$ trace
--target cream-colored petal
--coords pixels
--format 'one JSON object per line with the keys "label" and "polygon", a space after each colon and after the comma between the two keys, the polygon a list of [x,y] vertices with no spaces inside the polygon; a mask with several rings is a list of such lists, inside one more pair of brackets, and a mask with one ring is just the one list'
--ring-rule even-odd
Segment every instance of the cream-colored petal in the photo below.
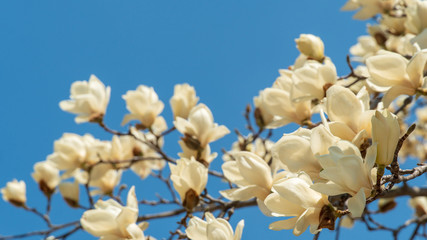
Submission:
{"label": "cream-colored petal", "polygon": [[366,199],[364,191],[363,187],[355,196],[351,197],[348,201],[348,208],[350,212],[354,218],[361,217],[361,216],[363,213],[366,203]]}

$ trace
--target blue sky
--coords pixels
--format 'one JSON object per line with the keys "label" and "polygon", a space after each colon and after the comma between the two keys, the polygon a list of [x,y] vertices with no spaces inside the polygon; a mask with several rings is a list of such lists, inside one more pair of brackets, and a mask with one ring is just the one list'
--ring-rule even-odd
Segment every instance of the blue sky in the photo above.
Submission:
{"label": "blue sky", "polygon": [[[105,121],[112,127],[121,130],[120,123],[126,111],[124,102],[121,97],[128,90],[134,90],[140,84],[153,86],[166,107],[162,114],[171,126],[171,111],[168,103],[175,84],[187,82],[195,87],[201,102],[209,106],[214,114],[215,121],[232,129],[243,129],[244,125],[242,114],[245,107],[260,90],[270,86],[278,75],[278,69],[289,67],[298,55],[294,41],[301,33],[310,33],[320,36],[325,43],[326,54],[332,58],[341,76],[349,72],[344,60],[351,45],[355,44],[358,36],[365,34],[365,22],[351,20],[352,13],[338,11],[345,1],[315,0],[283,1],[227,0],[206,1],[202,0],[116,1],[105,0],[91,1],[0,1],[0,82],[0,107],[2,111],[0,121],[1,140],[0,163],[0,187],[14,178],[25,180],[27,184],[28,205],[33,206],[43,206],[44,200],[30,176],[34,163],[45,159],[53,150],[53,142],[65,132],[83,134],[88,132],[104,140],[112,137],[91,124],[75,125],[74,116],[59,110],[58,102],[68,98],[71,82],[78,80],[87,80],[91,74],[97,75],[104,83],[113,89]],[[245,218],[244,239],[295,238],[290,231],[273,232],[268,230],[268,224],[278,219],[264,217],[256,208],[237,211],[231,220],[233,228],[241,218]],[[33,216],[0,200],[0,234],[6,235],[44,229],[43,223]],[[54,222],[59,223],[72,219],[78,219],[82,212],[73,210],[61,211],[65,206],[60,196],[56,195],[54,199],[52,218]],[[141,181],[130,173],[125,178],[129,185],[136,184],[137,196],[150,196],[148,192],[158,188],[158,182],[150,180]],[[167,236],[168,228],[164,228],[165,223],[174,225],[174,221],[153,221],[147,233],[160,239]],[[233,133],[213,144],[213,150],[219,153],[222,147],[228,149],[236,137]],[[179,134],[173,134],[166,142],[166,151],[174,157],[179,150],[175,140]],[[355,230],[342,232],[343,239],[359,238],[364,226],[356,226]],[[406,211],[399,211],[394,215],[407,218],[413,213]],[[291,129],[280,129],[275,132],[276,138]],[[222,160],[218,157],[212,167],[219,169]],[[332,235],[326,230],[320,239],[329,239]],[[299,239],[311,239],[311,234],[305,234]],[[85,238],[89,235],[75,235],[73,239]],[[381,235],[373,233],[369,238]],[[401,203],[406,207],[406,199]]]}

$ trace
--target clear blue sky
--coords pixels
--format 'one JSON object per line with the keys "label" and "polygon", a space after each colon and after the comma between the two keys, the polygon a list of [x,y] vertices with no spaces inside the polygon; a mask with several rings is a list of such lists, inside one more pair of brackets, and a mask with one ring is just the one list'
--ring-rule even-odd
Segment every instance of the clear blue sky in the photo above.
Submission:
{"label": "clear blue sky", "polygon": [[[91,74],[95,74],[113,90],[105,121],[114,128],[119,129],[122,118],[126,112],[125,103],[121,97],[127,90],[133,90],[140,84],[153,86],[166,106],[163,115],[171,126],[171,114],[169,102],[175,84],[186,82],[194,86],[201,101],[209,106],[214,114],[216,122],[226,125],[230,129],[243,129],[244,121],[242,114],[247,103],[252,103],[252,98],[262,89],[270,86],[278,75],[278,69],[287,67],[293,63],[298,54],[294,41],[301,33],[310,33],[320,36],[325,43],[326,53],[335,63],[341,76],[349,71],[344,61],[349,47],[357,42],[357,37],[365,33],[365,22],[351,20],[352,13],[338,11],[345,1],[309,0],[288,1],[282,0],[257,1],[253,0],[207,0],[112,1],[108,0],[88,1],[27,1],[0,1],[0,107],[1,111],[0,124],[1,140],[0,163],[0,187],[14,178],[26,180],[27,186],[28,206],[44,206],[44,199],[30,176],[35,162],[42,161],[53,151],[53,142],[65,132],[83,134],[88,132],[103,140],[112,138],[93,124],[74,124],[74,116],[59,110],[58,101],[68,98],[70,84],[76,80],[87,80]],[[296,239],[290,231],[273,232],[268,230],[268,224],[278,219],[264,217],[256,208],[236,212],[232,220],[233,229],[241,218],[246,218],[243,239]],[[0,200],[0,234],[6,235],[44,229],[43,223],[33,216]],[[65,205],[59,195],[55,195],[52,216],[53,222],[60,223],[69,219],[77,219],[83,214],[80,210],[60,211]],[[158,186],[156,181],[141,181],[130,173],[123,178],[136,187],[138,197],[150,197],[149,191],[154,191]],[[174,222],[156,221],[152,222],[146,233],[160,239],[167,236],[167,231],[173,228],[162,228]],[[233,133],[212,145],[214,151],[219,152],[222,147],[228,149],[236,137]],[[342,231],[342,239],[360,239],[364,226],[357,226],[353,231]],[[178,134],[166,139],[166,151],[174,157],[179,150],[175,140]],[[217,157],[213,166],[218,170],[223,159]],[[401,211],[394,216],[408,217],[413,213]],[[332,235],[325,230],[320,239],[330,239]],[[88,235],[76,235],[70,239],[89,239]],[[275,131],[276,138],[289,129]],[[312,239],[312,234],[305,234],[299,239]],[[375,234],[365,238],[372,239],[381,235]],[[406,200],[401,203],[406,207]]]}

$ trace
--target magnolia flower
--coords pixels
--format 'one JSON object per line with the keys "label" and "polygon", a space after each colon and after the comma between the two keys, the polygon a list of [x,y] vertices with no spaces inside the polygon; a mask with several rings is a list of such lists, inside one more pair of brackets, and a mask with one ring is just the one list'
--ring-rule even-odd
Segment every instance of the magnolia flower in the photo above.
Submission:
{"label": "magnolia flower", "polygon": [[377,153],[376,164],[384,166],[388,165],[393,161],[394,154],[400,135],[400,127],[396,116],[386,109],[381,112],[376,111],[374,116],[372,118],[372,142],[377,144]]}
{"label": "magnolia flower", "polygon": [[98,194],[102,194],[106,195],[111,194],[114,189],[114,187],[118,185],[120,182],[122,172],[123,171],[114,169],[112,165],[108,164],[98,164],[93,167],[90,173],[90,178],[89,185],[95,187],[100,188],[97,190],[91,191],[91,194],[94,195]]}
{"label": "magnolia flower", "polygon": [[132,120],[139,120],[141,123],[143,128],[147,128],[151,126],[154,122],[157,116],[163,111],[164,105],[158,98],[158,96],[152,87],[148,87],[141,84],[135,91],[129,91],[121,97],[126,101],[126,106],[130,113],[125,116],[122,122],[122,126]]}
{"label": "magnolia flower", "polygon": [[47,161],[52,163],[57,169],[66,171],[62,177],[65,178],[70,177],[76,169],[83,168],[94,164],[100,160],[100,157],[107,159],[110,152],[110,144],[107,142],[103,142],[94,138],[92,135],[88,134],[81,136],[76,134],[68,133],[64,133],[62,137],[54,142],[54,152],[47,157]]}
{"label": "magnolia flower", "polygon": [[89,81],[78,81],[74,82],[71,86],[71,91],[70,100],[65,100],[60,102],[59,107],[64,111],[70,112],[79,115],[74,119],[78,123],[96,121],[102,119],[106,112],[106,109],[109,102],[110,96],[111,87],[106,87],[95,75],[91,75]]}
{"label": "magnolia flower", "polygon": [[413,208],[414,208],[416,216],[419,217],[421,217],[427,214],[427,197],[423,196],[418,196],[420,197],[415,197],[410,199],[409,201],[409,205]]}
{"label": "magnolia flower", "polygon": [[413,2],[413,4],[409,4],[406,10],[407,17],[406,18],[405,27],[407,31],[414,34],[418,34],[427,28],[427,2],[418,0]]}
{"label": "magnolia flower", "polygon": [[74,207],[74,208],[79,206],[79,183],[76,181],[72,182],[63,182],[58,185],[59,191],[63,198],[69,206]]}
{"label": "magnolia flower", "polygon": [[358,39],[358,43],[350,48],[350,53],[355,56],[358,56],[362,58],[361,61],[363,61],[367,58],[376,54],[381,48],[378,44],[374,37],[370,36],[360,36]]}
{"label": "magnolia flower", "polygon": [[[272,88],[267,88],[260,92],[259,96],[255,101],[262,114],[266,129],[267,128],[275,128],[280,127],[292,122],[300,124],[311,118],[311,101],[307,101],[293,102],[291,92],[293,87],[292,72],[288,70],[280,70],[280,76],[276,80]],[[274,117],[268,121],[265,121],[264,117],[265,115]],[[265,111],[268,114],[264,114]]]}
{"label": "magnolia flower", "polygon": [[174,124],[178,131],[187,136],[183,139],[187,146],[196,150],[202,149],[206,147],[209,143],[214,141],[220,138],[229,133],[228,128],[222,125],[220,126],[214,122],[213,116],[210,110],[205,104],[199,104],[192,109],[188,117],[188,120],[180,117],[177,117]]}
{"label": "magnolia flower", "polygon": [[188,116],[191,110],[197,103],[199,99],[196,95],[195,91],[193,87],[187,84],[177,84],[174,88],[174,94],[172,98],[171,97],[170,102],[174,116],[174,118],[179,117],[186,119]]}
{"label": "magnolia flower", "polygon": [[365,20],[375,16],[376,15],[392,9],[396,1],[397,0],[348,0],[347,3],[340,9],[348,11],[359,10],[353,17],[354,19]]}
{"label": "magnolia flower", "polygon": [[142,231],[136,223],[138,216],[138,202],[135,193],[134,185],[127,194],[127,205],[123,206],[114,200],[110,199],[106,201],[100,200],[95,204],[95,209],[89,210],[84,212],[80,220],[80,222],[84,230],[97,237],[101,237],[101,239],[112,239],[123,240],[127,239],[138,240],[145,240],[145,237]]}
{"label": "magnolia flower", "polygon": [[318,37],[311,34],[301,34],[299,38],[294,40],[297,44],[297,47],[300,52],[309,58],[319,61],[323,61],[324,57],[324,45],[322,40]]}
{"label": "magnolia flower", "polygon": [[271,191],[271,188],[273,183],[273,179],[270,167],[263,159],[253,153],[241,151],[241,152],[230,153],[232,157],[236,161],[226,161],[222,166],[223,171],[226,178],[237,185],[239,187],[226,190],[220,191],[221,195],[231,200],[236,200],[245,201],[255,197],[263,201]]}
{"label": "magnolia flower", "polygon": [[205,166],[198,162],[193,158],[190,159],[182,158],[183,159],[177,160],[176,165],[169,163],[171,174],[171,178],[174,187],[180,196],[182,202],[184,207],[188,210],[192,210],[198,204],[199,200],[199,196],[205,188],[208,178],[208,170]]}
{"label": "magnolia flower", "polygon": [[32,175],[33,179],[38,183],[40,188],[46,196],[47,195],[51,195],[54,191],[57,186],[60,182],[59,170],[50,162],[48,161],[42,161],[44,162],[39,162],[34,165],[34,172]]}
{"label": "magnolia flower", "polygon": [[13,181],[8,182],[4,188],[0,189],[0,191],[2,195],[3,200],[9,202],[14,205],[18,207],[20,207],[25,206],[26,200],[26,186],[25,182],[21,180],[21,181],[18,182],[15,178]]}
{"label": "magnolia flower", "polygon": [[328,127],[332,134],[342,139],[355,142],[362,133],[366,134],[366,138],[369,138],[371,134],[371,118],[375,111],[369,109],[369,95],[365,88],[362,88],[356,96],[351,90],[341,86],[335,85],[327,89],[326,96],[325,111],[332,122],[324,123]]}
{"label": "magnolia flower", "polygon": [[303,66],[295,70],[292,78],[294,85],[292,91],[292,100],[295,101],[309,100],[316,99],[320,100],[324,98],[326,93],[326,90],[337,82],[337,76],[336,69],[334,65],[330,60],[331,59],[326,59],[324,64],[320,64],[319,62],[308,62]]}
{"label": "magnolia flower", "polygon": [[400,36],[390,35],[387,40],[385,44],[387,50],[393,52],[399,53],[400,55],[407,56],[411,56],[415,53],[416,53],[418,49],[413,45],[413,41],[412,41],[415,36],[416,35],[410,34],[408,32],[408,34]]}
{"label": "magnolia flower", "polygon": [[318,156],[319,162],[323,169],[319,176],[330,181],[326,183],[317,183],[310,187],[321,193],[333,196],[347,193],[352,196],[348,201],[348,208],[352,215],[352,217],[360,217],[362,214],[365,207],[366,199],[371,195],[371,191],[373,188],[373,180],[371,176],[371,172],[375,162],[377,149],[375,144],[368,148],[365,160],[362,159],[359,151],[352,154],[347,154],[340,149],[339,147],[333,146],[329,148],[329,154]]}
{"label": "magnolia flower", "polygon": [[192,217],[190,220],[186,229],[186,233],[189,238],[195,240],[240,240],[242,233],[244,225],[244,220],[239,221],[239,222],[234,233],[228,221],[222,218],[216,218],[209,212],[205,212],[206,221],[203,220],[197,217]]}
{"label": "magnolia flower", "polygon": [[374,90],[381,92],[386,92],[383,97],[382,100],[384,107],[388,107],[392,101],[400,95],[414,95],[418,89],[424,85],[424,72],[427,59],[427,50],[422,50],[414,55],[409,61],[404,57],[399,54],[383,51],[378,55],[368,58],[366,62],[370,75],[367,82]]}
{"label": "magnolia flower", "polygon": [[309,176],[303,172],[302,172],[295,177],[284,178],[273,185],[274,192],[269,195],[264,202],[268,209],[272,211],[273,216],[280,217],[294,217],[289,219],[277,221],[270,224],[269,228],[273,230],[294,229],[293,231],[294,235],[299,236],[310,226],[310,232],[314,234],[326,227],[333,230],[335,218],[332,213],[332,210],[329,204],[327,196],[315,191],[309,187],[312,186],[312,182]]}

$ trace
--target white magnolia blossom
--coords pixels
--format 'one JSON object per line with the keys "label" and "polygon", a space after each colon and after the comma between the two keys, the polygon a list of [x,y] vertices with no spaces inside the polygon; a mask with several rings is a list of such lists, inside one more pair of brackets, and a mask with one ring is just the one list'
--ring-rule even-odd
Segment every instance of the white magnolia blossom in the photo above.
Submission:
{"label": "white magnolia blossom", "polygon": [[[292,81],[293,72],[288,70],[280,70],[280,75],[276,80],[271,88],[267,88],[261,91],[258,98],[254,98],[255,104],[260,111],[261,111],[265,127],[270,128],[275,128],[280,127],[292,122],[299,124],[301,124],[305,121],[310,119],[311,115],[311,101],[306,101],[294,102],[292,97],[293,79]],[[269,117],[267,122],[264,116]]]}
{"label": "white magnolia blossom", "polygon": [[[205,104],[199,104],[192,109],[188,117],[188,120],[178,116],[174,122],[176,129],[183,134],[192,138],[190,141],[195,140],[197,143],[194,145],[200,145],[193,148],[197,149],[206,147],[209,143],[217,140],[225,135],[229,133],[228,128],[222,125],[218,127],[218,124],[214,123],[214,119],[211,111]],[[186,142],[187,146],[189,144]]]}
{"label": "white magnolia blossom", "polygon": [[273,180],[272,172],[268,164],[260,157],[253,153],[243,151],[231,153],[232,158],[236,160],[223,162],[222,169],[226,178],[230,181],[236,184],[239,187],[226,190],[220,191],[221,195],[231,200],[236,200],[245,201],[255,197],[263,201],[271,191]]}
{"label": "white magnolia blossom", "polygon": [[203,220],[197,217],[192,217],[190,220],[186,229],[186,233],[189,238],[193,240],[240,240],[241,238],[244,225],[244,220],[239,221],[239,222],[234,233],[228,221],[222,218],[216,218],[209,212],[205,212],[206,221]]}
{"label": "white magnolia blossom", "polygon": [[298,50],[303,54],[309,58],[314,60],[321,61],[325,58],[324,53],[324,44],[322,40],[317,36],[315,36],[311,34],[301,34],[299,38],[295,40]]}
{"label": "white magnolia blossom", "polygon": [[199,99],[196,95],[195,88],[187,84],[177,84],[174,88],[174,94],[172,98],[170,100],[170,106],[171,104],[173,115],[174,113],[174,118],[179,117],[186,119],[188,116],[191,110],[197,103]]}
{"label": "white magnolia blossom", "polygon": [[170,179],[172,180],[174,188],[178,193],[184,206],[189,210],[193,209],[198,204],[199,200],[199,196],[205,188],[208,178],[208,169],[202,164],[197,161],[193,158],[189,159],[184,158],[177,160],[176,165],[169,163],[169,167],[171,172],[171,176]]}
{"label": "white magnolia blossom", "polygon": [[32,173],[32,175],[33,179],[37,182],[44,193],[48,195],[52,194],[54,190],[58,185],[60,183],[61,179],[59,175],[59,171],[51,162],[47,161],[41,161],[43,162],[39,162],[34,165],[34,173]]}
{"label": "white magnolia blossom", "polygon": [[121,177],[122,173],[122,170],[118,170],[114,169],[112,165],[108,164],[98,164],[93,167],[90,173],[89,185],[99,189],[91,191],[91,195],[102,194],[107,195],[112,193],[114,189],[120,182]]}
{"label": "white magnolia blossom", "polygon": [[371,194],[373,187],[372,171],[376,158],[376,145],[373,145],[367,149],[367,153],[364,160],[361,156],[359,151],[354,151],[352,155],[342,151],[339,147],[333,146],[329,148],[329,154],[318,156],[319,162],[323,169],[319,176],[330,181],[326,183],[316,183],[311,188],[321,193],[333,196],[347,193],[352,196],[348,201],[348,208],[353,217],[360,217],[362,214],[365,207],[366,200]]}
{"label": "white magnolia blossom", "polygon": [[126,101],[126,106],[130,113],[131,114],[126,114],[122,122],[122,126],[132,120],[139,120],[143,128],[147,128],[151,126],[154,122],[159,114],[163,111],[164,106],[163,102],[158,99],[158,96],[152,87],[148,87],[141,84],[135,91],[129,91],[121,97]]}
{"label": "white magnolia blossom", "polygon": [[352,17],[355,19],[365,20],[370,18],[373,17],[379,13],[382,13],[388,10],[392,9],[392,8],[397,0],[348,0],[344,6],[343,5],[342,10],[351,11],[356,10],[360,10]]}
{"label": "white magnolia blossom", "polygon": [[320,212],[325,208],[331,211],[327,196],[315,191],[309,187],[312,187],[312,182],[309,176],[303,172],[294,177],[285,178],[277,182],[273,186],[274,192],[269,195],[264,202],[268,209],[272,211],[272,215],[276,217],[294,217],[289,219],[277,221],[270,224],[269,228],[273,230],[294,229],[293,231],[294,235],[299,236],[310,226],[310,232],[313,234],[317,233],[323,227],[331,227],[331,226],[320,221],[321,219]]}
{"label": "white magnolia blossom", "polygon": [[381,48],[374,37],[367,35],[369,36],[360,36],[358,39],[358,43],[350,48],[350,53],[355,56],[361,57],[361,61],[363,61],[367,58],[376,54]]}
{"label": "white magnolia blossom", "polygon": [[89,81],[78,81],[74,82],[71,86],[71,91],[70,100],[65,100],[60,102],[60,108],[64,111],[70,112],[79,115],[74,119],[78,123],[96,121],[100,119],[105,115],[107,106],[109,102],[110,96],[111,87],[106,87],[95,75],[91,75]]}
{"label": "white magnolia blossom", "polygon": [[328,127],[332,134],[344,140],[352,141],[355,143],[361,135],[359,134],[366,134],[366,138],[371,137],[371,118],[375,111],[369,109],[369,95],[365,88],[362,88],[356,96],[351,90],[341,86],[335,85],[327,90],[325,106],[325,110],[329,118],[333,122],[325,123]]}
{"label": "white magnolia blossom", "polygon": [[292,76],[293,83],[292,96],[292,100],[297,102],[307,100],[317,99],[320,100],[324,98],[326,94],[326,90],[337,82],[337,75],[335,66],[328,58],[324,60],[324,64],[317,62],[308,62],[301,67],[295,70]]}
{"label": "white magnolia blossom", "polygon": [[63,198],[69,206],[74,207],[78,207],[79,205],[79,183],[76,181],[72,182],[63,182],[58,185],[58,188]]}
{"label": "white magnolia blossom", "polygon": [[407,16],[406,18],[405,27],[407,31],[414,34],[418,34],[422,32],[423,30],[427,28],[427,2],[425,1],[419,0],[415,0],[410,3],[407,8],[406,11]]}
{"label": "white magnolia blossom", "polygon": [[107,159],[110,153],[111,143],[95,139],[92,135],[88,134],[82,136],[71,133],[64,133],[62,137],[54,142],[54,152],[47,157],[47,161],[51,162],[54,166],[60,170],[64,170],[66,171],[62,176],[63,179],[71,176],[75,170],[89,166],[99,162],[100,158]]}
{"label": "white magnolia blossom", "polygon": [[412,41],[415,36],[416,35],[410,34],[405,34],[407,35],[400,36],[390,35],[387,40],[385,44],[387,50],[390,51],[398,53],[401,55],[406,56],[412,56],[413,54],[417,52],[417,48],[413,45],[413,41]]}
{"label": "white magnolia blossom", "polygon": [[376,111],[375,114],[372,118],[372,142],[377,144],[377,154],[376,163],[383,166],[388,165],[392,162],[397,144],[399,140],[400,134],[400,127],[396,116],[387,110],[383,110],[382,112]]}
{"label": "white magnolia blossom", "polygon": [[0,191],[2,195],[3,200],[8,202],[18,207],[25,206],[26,202],[26,185],[24,181],[17,181],[15,178],[14,180],[7,183],[5,187],[0,189]]}
{"label": "white magnolia blossom", "polygon": [[89,210],[84,212],[80,220],[80,222],[84,230],[97,237],[102,237],[99,239],[108,240],[124,240],[128,239],[137,240],[144,240],[146,239],[143,232],[136,223],[138,216],[138,202],[135,193],[134,185],[129,191],[127,197],[127,205],[125,206],[120,205],[119,203],[112,199],[106,200],[99,200],[95,205],[95,209]]}
{"label": "white magnolia blossom", "polygon": [[416,216],[419,217],[421,217],[427,214],[427,197],[425,196],[418,196],[420,197],[415,197],[410,199],[409,201],[409,205],[413,208],[414,208]]}
{"label": "white magnolia blossom", "polygon": [[388,107],[392,101],[400,95],[414,95],[419,87],[423,87],[425,82],[424,77],[424,72],[427,60],[427,49],[418,52],[409,60],[399,54],[391,52],[383,51],[379,55],[373,56],[367,59],[366,64],[370,73],[370,77],[367,82],[374,90],[381,92],[386,92],[382,99],[385,107]]}

